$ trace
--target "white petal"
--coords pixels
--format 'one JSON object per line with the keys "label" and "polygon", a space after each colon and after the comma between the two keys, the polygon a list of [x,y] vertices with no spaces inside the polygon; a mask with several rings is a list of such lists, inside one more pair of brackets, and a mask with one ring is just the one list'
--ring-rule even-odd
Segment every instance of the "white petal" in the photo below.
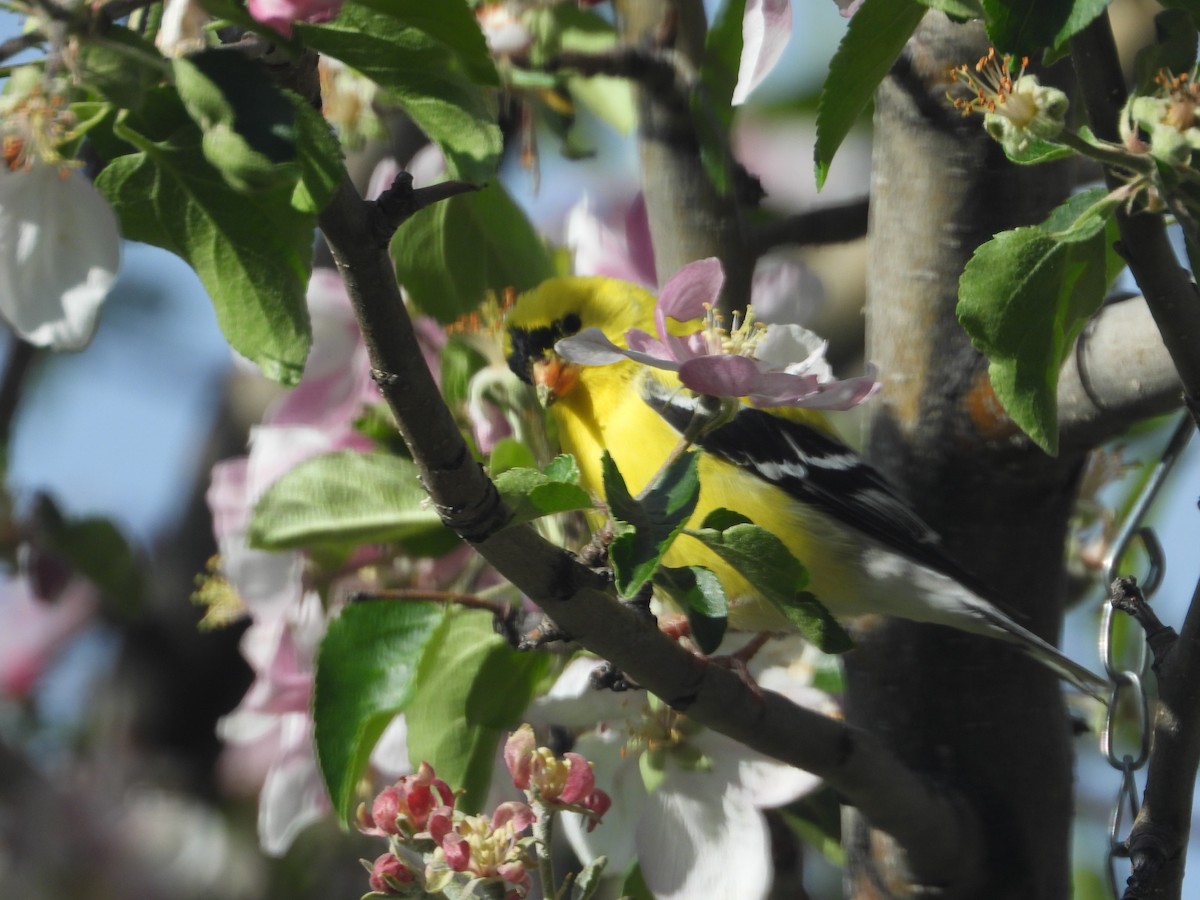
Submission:
{"label": "white petal", "polygon": [[622,755],[624,736],[611,731],[604,734],[586,734],[577,741],[574,750],[593,763],[596,786],[609,794],[612,804],[600,823],[589,834],[582,816],[575,814],[562,814],[562,832],[575,852],[585,864],[602,855],[609,859],[605,872],[614,876],[624,873],[635,859],[641,858],[644,851],[635,841],[638,825],[647,802],[647,795],[639,769],[638,754]]}
{"label": "white petal", "polygon": [[815,375],[823,382],[832,378],[832,371],[824,359],[827,343],[814,333],[797,324],[769,325],[766,336],[756,347],[755,357],[770,369],[796,375]]}
{"label": "white petal", "polygon": [[659,789],[649,796],[637,832],[638,857],[648,889],[659,900],[688,900],[695,897],[733,897],[750,900],[767,896],[772,880],[769,837],[764,817],[751,804],[743,792],[717,778],[712,773],[671,771]]}
{"label": "white petal", "polygon": [[42,164],[26,171],[6,172],[0,178],[0,312],[28,342],[58,350],[76,350],[86,345],[94,332],[100,305],[112,287],[120,261],[120,237],[116,217],[110,205],[80,172]]}
{"label": "white petal", "polygon": [[791,36],[792,22],[790,0],[747,0],[743,20],[743,49],[739,69],[738,81],[732,97],[733,106],[743,104],[751,93],[772,69],[782,54]]}
{"label": "white petal", "polygon": [[290,743],[283,756],[272,767],[263,786],[259,801],[258,830],[260,843],[267,855],[280,856],[284,854],[301,830],[325,816],[330,808],[330,802],[317,768],[317,762],[311,746],[311,733],[307,726],[298,724],[288,736]]}
{"label": "white petal", "polygon": [[394,779],[413,770],[407,751],[407,727],[403,715],[397,715],[386,728],[373,749],[370,759],[372,764],[386,777]]}

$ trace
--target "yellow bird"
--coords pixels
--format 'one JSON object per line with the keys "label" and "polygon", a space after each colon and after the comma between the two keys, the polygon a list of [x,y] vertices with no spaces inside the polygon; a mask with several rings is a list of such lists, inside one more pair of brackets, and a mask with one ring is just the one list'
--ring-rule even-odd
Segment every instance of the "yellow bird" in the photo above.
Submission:
{"label": "yellow bird", "polygon": [[[725,506],[778,536],[810,573],[809,589],[837,618],[879,613],[943,625],[1007,641],[1089,694],[1100,697],[1106,682],[1001,612],[942,548],[939,537],[901,496],[855,452],[831,436],[820,413],[804,410],[762,410],[743,403],[732,420],[698,437],[700,498],[688,527],[697,529],[708,512]],[[625,359],[603,366],[582,366],[565,360],[554,348],[559,341],[597,327],[612,343],[625,348],[628,329],[654,330],[656,297],[635,285],[607,277],[552,278],[519,298],[505,321],[505,355],[510,368],[527,383],[538,386],[558,429],[562,449],[576,457],[584,488],[602,496],[601,456],[607,449],[633,494],[646,486],[677,447],[696,410],[697,396],[682,388],[675,374]],[[699,565],[712,569],[728,594],[730,626],[743,630],[790,631],[784,616],[727,563],[697,540],[684,534],[677,538],[662,561],[669,566]]]}

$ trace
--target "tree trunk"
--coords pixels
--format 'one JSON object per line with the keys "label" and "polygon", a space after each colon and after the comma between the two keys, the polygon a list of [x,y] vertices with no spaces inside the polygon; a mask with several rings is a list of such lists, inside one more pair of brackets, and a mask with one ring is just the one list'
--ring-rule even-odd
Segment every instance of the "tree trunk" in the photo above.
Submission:
{"label": "tree trunk", "polygon": [[[978,58],[985,49],[981,30],[953,25],[941,14],[930,14],[877,94],[868,271],[867,355],[883,371],[883,397],[874,407],[866,453],[942,535],[949,551],[980,578],[1023,624],[1054,643],[1061,625],[1064,539],[1082,457],[1049,458],[1018,432],[999,409],[987,381],[987,363],[973,348],[954,317],[958,278],[975,248],[999,230],[1039,221],[1066,194],[1069,173],[1053,166],[1015,168],[985,134],[979,117],[963,118],[944,100],[949,66]],[[970,897],[1039,900],[1070,897],[1069,833],[1072,815],[1071,725],[1054,674],[999,642],[905,621],[882,619],[863,622],[847,660],[847,716],[877,734],[907,763],[965,799],[983,825],[987,858],[979,861],[980,880]],[[859,817],[847,815],[847,895],[855,897],[906,896],[914,890],[899,856]]]}

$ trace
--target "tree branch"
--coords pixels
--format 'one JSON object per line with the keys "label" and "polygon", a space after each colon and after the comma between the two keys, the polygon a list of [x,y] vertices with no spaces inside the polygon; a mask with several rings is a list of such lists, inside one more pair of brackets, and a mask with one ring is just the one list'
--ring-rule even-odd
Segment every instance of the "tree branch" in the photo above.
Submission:
{"label": "tree branch", "polygon": [[539,604],[550,617],[587,648],[616,664],[632,678],[694,719],[768,755],[821,776],[907,849],[914,873],[922,882],[971,889],[965,882],[981,853],[978,823],[959,802],[908,769],[866,732],[797,706],[769,690],[757,696],[734,673],[693,656],[613,598],[606,580],[562,549],[549,544],[527,526],[504,528],[510,516],[494,487],[469,452],[424,363],[388,257],[373,239],[370,209],[347,179],[319,219],[355,308],[380,388],[391,408],[434,505],[448,525],[470,542],[498,571]]}
{"label": "tree branch", "polygon": [[1200,639],[1200,588],[1198,584],[1179,636],[1157,668],[1159,697],[1155,713],[1146,784],[1141,808],[1131,829],[1128,841],[1132,870],[1125,897],[1141,900],[1163,900],[1180,897],[1191,818],[1197,768],[1200,763]]}
{"label": "tree branch", "polygon": [[[1182,383],[1186,403],[1200,425],[1200,301],[1189,275],[1181,268],[1171,247],[1160,217],[1146,214],[1128,215],[1121,209],[1117,214],[1121,251],[1144,296]],[[1118,116],[1128,98],[1108,16],[1105,11],[1071,40],[1072,59],[1078,74],[1077,79],[1093,131],[1102,140],[1119,141]],[[1106,168],[1106,183],[1114,189],[1123,183],[1117,175]]]}
{"label": "tree branch", "polygon": [[749,239],[753,254],[757,257],[776,247],[784,245],[811,246],[846,242],[866,237],[867,231],[869,201],[866,197],[848,203],[812,209],[776,221],[751,228]]}
{"label": "tree branch", "polygon": [[1060,371],[1057,396],[1060,445],[1065,451],[1091,448],[1119,435],[1135,422],[1176,409],[1180,406],[1182,390],[1178,374],[1145,300],[1139,296],[1106,305],[1086,326]]}
{"label": "tree branch", "polygon": [[[726,312],[748,304],[755,259],[748,250],[737,200],[732,191],[724,195],[717,193],[702,160],[701,145],[692,111],[693,95],[636,85],[642,181],[660,284],[689,262],[715,256],[721,260],[726,278],[720,304]],[[699,73],[704,58],[705,14],[701,0],[626,0],[617,4],[623,38],[629,45],[672,50],[676,68],[684,65]],[[732,169],[732,153],[726,153]]]}

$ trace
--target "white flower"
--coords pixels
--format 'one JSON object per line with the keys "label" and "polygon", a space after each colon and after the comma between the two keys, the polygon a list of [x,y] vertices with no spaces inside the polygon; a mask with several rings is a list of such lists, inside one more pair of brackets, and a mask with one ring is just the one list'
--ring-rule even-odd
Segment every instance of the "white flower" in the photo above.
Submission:
{"label": "white flower", "polygon": [[739,67],[738,79],[732,98],[732,105],[741,105],[774,67],[784,50],[790,38],[792,29],[792,16],[790,0],[746,0],[743,20],[743,49]]}
{"label": "white flower", "polygon": [[[753,898],[767,896],[772,880],[770,845],[763,809],[784,805],[808,793],[819,784],[817,777],[779,762],[679,716],[640,692],[617,693],[589,690],[588,677],[596,660],[580,659],[569,666],[549,694],[530,711],[538,719],[577,731],[574,750],[594,763],[596,786],[610,794],[613,803],[600,826],[588,832],[586,819],[572,814],[563,815],[562,831],[585,864],[603,854],[609,859],[606,871],[621,877],[636,858],[648,888],[658,900],[682,900],[697,896]],[[759,684],[806,706],[830,713],[836,710],[832,700],[790,669],[776,664],[755,674]]]}
{"label": "white flower", "polygon": [[113,285],[120,262],[120,238],[116,216],[106,200],[77,169],[33,161],[28,167],[12,170],[0,164],[0,313],[29,343],[58,350],[79,350],[89,342],[95,330],[99,307]]}

